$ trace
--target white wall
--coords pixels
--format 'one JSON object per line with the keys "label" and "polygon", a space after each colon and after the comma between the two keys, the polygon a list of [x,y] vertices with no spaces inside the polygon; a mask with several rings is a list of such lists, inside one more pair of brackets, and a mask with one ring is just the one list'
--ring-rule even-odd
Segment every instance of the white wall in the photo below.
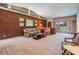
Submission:
{"label": "white wall", "polygon": [[79,8],[78,6],[77,14],[76,25],[76,32],[79,33]]}
{"label": "white wall", "polygon": [[52,18],[48,18],[47,21],[49,22],[53,22],[53,19]]}
{"label": "white wall", "polygon": [[79,33],[79,13],[78,11],[77,18],[76,23],[77,21],[76,26],[76,32]]}

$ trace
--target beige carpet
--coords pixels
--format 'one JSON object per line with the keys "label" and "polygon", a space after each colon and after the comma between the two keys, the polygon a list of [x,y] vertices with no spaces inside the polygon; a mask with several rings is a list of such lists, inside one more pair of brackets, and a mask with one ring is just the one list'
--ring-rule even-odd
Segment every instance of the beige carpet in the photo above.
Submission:
{"label": "beige carpet", "polygon": [[[70,36],[72,36],[68,34],[56,33],[58,34],[48,36],[44,38],[37,40],[32,39],[34,38],[30,38],[22,37],[24,36],[13,38],[7,39],[5,39],[9,41],[4,41],[6,40],[2,41],[3,42],[5,42],[2,47],[1,45],[0,47],[1,47],[0,50],[0,54],[5,55],[5,54],[12,55],[61,55],[62,52],[61,47],[61,43],[64,39],[65,37]],[[0,43],[1,44],[1,41]]]}

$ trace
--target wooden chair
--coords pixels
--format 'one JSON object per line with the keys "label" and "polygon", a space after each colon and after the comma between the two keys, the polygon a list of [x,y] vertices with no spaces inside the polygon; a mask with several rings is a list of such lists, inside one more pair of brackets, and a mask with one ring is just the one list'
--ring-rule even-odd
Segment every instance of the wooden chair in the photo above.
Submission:
{"label": "wooden chair", "polygon": [[63,41],[73,43],[77,43],[77,42],[79,38],[79,33],[74,33],[74,36],[71,38],[65,38],[65,40]]}

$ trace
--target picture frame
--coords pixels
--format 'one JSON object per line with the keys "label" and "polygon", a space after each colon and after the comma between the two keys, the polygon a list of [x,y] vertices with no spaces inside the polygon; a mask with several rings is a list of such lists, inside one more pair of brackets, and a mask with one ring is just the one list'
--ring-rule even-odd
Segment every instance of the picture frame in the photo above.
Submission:
{"label": "picture frame", "polygon": [[24,26],[24,18],[19,18],[19,26],[22,27]]}

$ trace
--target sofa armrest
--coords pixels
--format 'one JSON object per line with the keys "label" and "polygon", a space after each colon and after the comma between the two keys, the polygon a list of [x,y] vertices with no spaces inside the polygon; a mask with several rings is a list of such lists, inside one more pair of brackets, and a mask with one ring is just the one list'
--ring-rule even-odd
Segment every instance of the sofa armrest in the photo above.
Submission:
{"label": "sofa armrest", "polygon": [[67,42],[67,40],[73,40],[75,38],[65,38],[65,40],[63,41]]}

